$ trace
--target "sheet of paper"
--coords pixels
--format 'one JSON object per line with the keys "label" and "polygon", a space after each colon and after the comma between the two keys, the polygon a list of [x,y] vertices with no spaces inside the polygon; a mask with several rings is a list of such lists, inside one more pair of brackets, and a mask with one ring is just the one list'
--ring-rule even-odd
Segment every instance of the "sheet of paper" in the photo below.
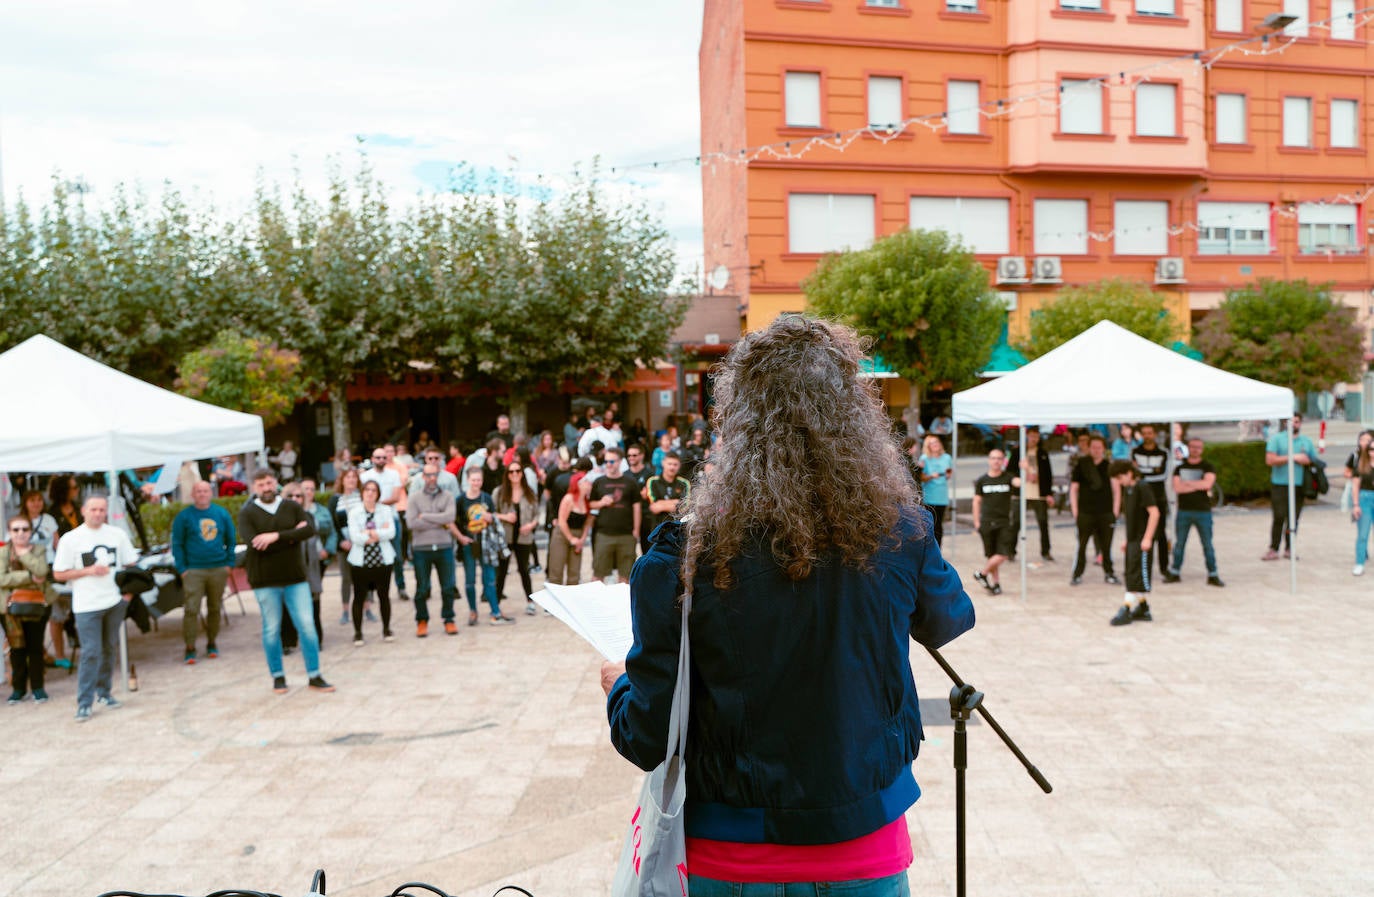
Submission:
{"label": "sheet of paper", "polygon": [[591,645],[609,661],[623,661],[633,643],[629,587],[626,582],[610,586],[600,581],[572,586],[547,584],[545,588],[531,597],[534,601],[568,626]]}

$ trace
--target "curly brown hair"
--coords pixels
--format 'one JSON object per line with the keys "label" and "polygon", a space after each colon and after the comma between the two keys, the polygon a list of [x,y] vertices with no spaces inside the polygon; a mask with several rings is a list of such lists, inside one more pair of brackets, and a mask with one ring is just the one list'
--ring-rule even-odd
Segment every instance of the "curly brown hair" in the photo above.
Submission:
{"label": "curly brown hair", "polygon": [[789,314],[740,340],[714,372],[714,421],[720,437],[707,472],[698,477],[689,500],[691,513],[685,518],[686,545],[681,576],[688,589],[700,568],[711,568],[713,585],[723,590],[735,586],[733,563],[751,545],[764,541],[791,580],[804,579],[825,555],[862,568],[895,529],[903,508],[917,507],[916,490],[900,458],[897,440],[878,394],[857,377],[866,345],[854,330],[841,324]]}

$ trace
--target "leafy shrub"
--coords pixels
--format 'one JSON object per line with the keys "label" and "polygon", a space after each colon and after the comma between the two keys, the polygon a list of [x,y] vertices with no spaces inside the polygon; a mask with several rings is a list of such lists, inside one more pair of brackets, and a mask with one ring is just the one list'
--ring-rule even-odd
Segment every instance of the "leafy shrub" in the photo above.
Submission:
{"label": "leafy shrub", "polygon": [[[158,505],[140,505],[137,510],[143,522],[150,545],[170,544],[170,534],[173,520],[178,513],[189,505],[177,502]],[[244,543],[237,531],[238,512],[249,496],[245,494],[229,497],[219,497],[212,499],[212,503],[224,507],[235,521],[237,541],[240,545]]]}
{"label": "leafy shrub", "polygon": [[1216,467],[1217,481],[1227,501],[1269,496],[1271,470],[1265,463],[1265,443],[1260,441],[1209,443],[1204,450],[1204,459],[1209,461]]}

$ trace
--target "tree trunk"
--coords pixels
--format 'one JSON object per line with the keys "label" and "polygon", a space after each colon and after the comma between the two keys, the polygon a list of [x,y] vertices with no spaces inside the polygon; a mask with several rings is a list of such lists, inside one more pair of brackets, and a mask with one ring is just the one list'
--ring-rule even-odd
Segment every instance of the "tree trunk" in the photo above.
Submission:
{"label": "tree trunk", "polygon": [[346,390],[348,384],[342,383],[330,387],[329,392],[334,451],[336,456],[341,451],[351,451],[351,438]]}
{"label": "tree trunk", "polygon": [[908,434],[915,432],[915,424],[920,422],[921,404],[921,388],[919,384],[914,382],[909,382],[909,397],[908,406],[902,416],[907,425]]}
{"label": "tree trunk", "polygon": [[511,422],[511,433],[516,435],[524,433],[528,435],[527,425],[528,417],[528,400],[511,396],[509,414]]}

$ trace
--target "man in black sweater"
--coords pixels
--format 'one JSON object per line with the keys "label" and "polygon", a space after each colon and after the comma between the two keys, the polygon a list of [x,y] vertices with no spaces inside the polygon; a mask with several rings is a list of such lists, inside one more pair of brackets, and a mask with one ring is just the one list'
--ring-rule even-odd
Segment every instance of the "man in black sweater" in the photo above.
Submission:
{"label": "man in black sweater", "polygon": [[335,688],[323,679],[319,664],[319,643],[312,612],[312,600],[300,545],[316,533],[313,520],[298,502],[283,501],[278,494],[276,476],[264,468],[255,473],[253,480],[253,497],[242,506],[239,515],[239,531],[248,547],[246,561],[248,579],[260,606],[263,646],[275,693],[284,694],[288,691],[284,670],[281,631],[283,608],[289,614],[297,630],[311,690],[331,693]]}

